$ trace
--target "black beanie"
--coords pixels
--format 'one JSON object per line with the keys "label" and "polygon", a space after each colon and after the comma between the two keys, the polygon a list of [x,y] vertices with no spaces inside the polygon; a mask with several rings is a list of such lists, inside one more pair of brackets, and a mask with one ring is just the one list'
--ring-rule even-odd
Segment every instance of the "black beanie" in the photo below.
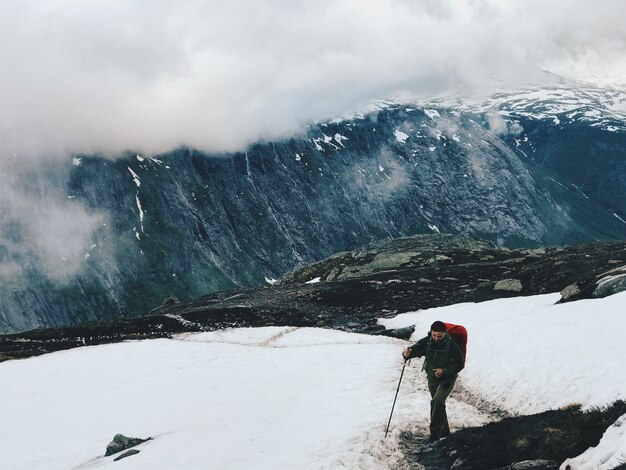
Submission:
{"label": "black beanie", "polygon": [[444,323],[440,321],[435,321],[431,326],[431,331],[440,332],[447,332],[447,329]]}

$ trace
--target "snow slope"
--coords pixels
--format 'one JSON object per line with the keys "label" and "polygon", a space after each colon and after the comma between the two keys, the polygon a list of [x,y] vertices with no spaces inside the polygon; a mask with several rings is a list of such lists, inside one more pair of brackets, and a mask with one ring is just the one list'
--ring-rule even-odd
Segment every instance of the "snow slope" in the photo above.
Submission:
{"label": "snow slope", "polygon": [[[401,463],[402,455],[397,446],[401,429],[426,434],[429,397],[418,359],[406,368],[388,439],[383,437],[403,363],[400,353],[406,343],[395,339],[308,328],[270,327],[182,335],[174,339],[149,340],[83,348],[0,364],[0,453],[3,469],[78,469],[99,468],[134,469],[184,469],[391,468]],[[626,391],[626,374],[620,366],[626,346],[615,341],[626,325],[626,296],[626,292],[603,299],[556,305],[557,294],[451,306],[402,315],[381,322],[390,327],[417,324],[417,331],[425,333],[433,319],[462,323],[469,328],[468,364],[448,404],[451,428],[485,424],[491,418],[462,400],[466,390],[487,397],[513,412],[533,412],[576,401],[588,406],[612,402]],[[106,446],[116,433],[154,439],[139,446],[140,454],[113,463],[114,456],[102,458]],[[625,435],[617,424],[601,443],[602,449],[586,457],[587,463],[601,458],[624,459]],[[603,347],[595,347],[601,330]]]}

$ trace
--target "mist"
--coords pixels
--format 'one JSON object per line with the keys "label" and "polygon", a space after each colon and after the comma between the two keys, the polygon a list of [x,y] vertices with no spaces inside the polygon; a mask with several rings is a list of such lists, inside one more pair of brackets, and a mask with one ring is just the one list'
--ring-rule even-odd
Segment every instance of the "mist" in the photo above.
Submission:
{"label": "mist", "polygon": [[595,2],[592,9],[583,1],[522,2],[497,0],[362,1],[348,0],[307,2],[280,0],[258,1],[81,2],[56,0],[27,2],[5,0],[0,4],[1,30],[0,36],[1,158],[39,159],[85,153],[114,156],[128,150],[157,154],[184,145],[209,152],[223,152],[241,149],[259,139],[275,139],[300,132],[310,123],[365,109],[372,100],[401,96],[436,96],[446,93],[486,93],[495,88],[538,80],[543,69],[577,78],[626,77],[626,31],[623,27],[626,3],[614,1]]}
{"label": "mist", "polygon": [[[428,0],[418,2],[397,0],[245,1],[29,1],[0,0],[0,277],[6,279],[21,275],[32,267],[44,271],[51,280],[63,283],[80,270],[95,243],[94,234],[111,215],[94,213],[79,201],[68,198],[64,186],[73,157],[96,154],[112,159],[128,151],[156,154],[184,146],[215,154],[239,150],[257,141],[278,139],[303,132],[308,124],[367,110],[374,100],[434,98],[443,95],[483,94],[544,79],[546,70],[575,79],[586,79],[598,82],[626,81],[626,52],[626,2],[597,1],[591,10],[584,1]],[[386,196],[401,190],[410,182],[403,169],[381,155],[386,177],[375,192]],[[494,116],[489,123],[496,134],[515,132],[509,124]]]}

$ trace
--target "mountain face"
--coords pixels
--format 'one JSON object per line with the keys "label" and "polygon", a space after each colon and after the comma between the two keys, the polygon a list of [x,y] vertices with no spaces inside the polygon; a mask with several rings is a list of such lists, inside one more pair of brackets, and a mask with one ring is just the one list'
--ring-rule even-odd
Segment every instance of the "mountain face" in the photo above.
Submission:
{"label": "mountain face", "polygon": [[574,87],[562,84],[550,87],[536,88],[531,87],[514,93],[500,93],[481,103],[463,103],[459,106],[467,112],[481,113],[488,116],[494,114],[503,118],[506,132],[503,138],[508,145],[540,167],[556,173],[567,185],[613,212],[614,216],[622,221],[626,218],[626,148],[624,137],[626,130],[626,92],[619,90],[603,90],[591,87]]}
{"label": "mountain face", "polygon": [[[491,102],[450,106],[387,104],[371,114],[309,126],[306,134],[277,142],[260,142],[239,153],[208,155],[185,147],[161,156],[127,155],[114,161],[96,156],[75,157],[71,166],[47,168],[23,176],[17,183],[36,188],[44,181],[62,195],[50,204],[50,214],[61,207],[86,215],[82,225],[71,218],[62,219],[69,233],[84,234],[73,242],[74,257],[44,255],[36,242],[29,244],[23,214],[0,204],[4,222],[0,230],[0,291],[0,331],[5,333],[43,327],[71,325],[93,320],[138,316],[151,310],[170,294],[185,300],[216,291],[260,284],[337,252],[346,251],[371,241],[422,233],[467,233],[483,237],[503,247],[536,246],[626,238],[626,132],[623,118],[601,103],[618,103],[622,96],[607,92],[591,102],[553,115],[548,106],[558,107],[559,96],[546,97],[541,105],[530,94],[523,103],[517,95],[495,97]],[[53,240],[59,250],[70,242]]]}

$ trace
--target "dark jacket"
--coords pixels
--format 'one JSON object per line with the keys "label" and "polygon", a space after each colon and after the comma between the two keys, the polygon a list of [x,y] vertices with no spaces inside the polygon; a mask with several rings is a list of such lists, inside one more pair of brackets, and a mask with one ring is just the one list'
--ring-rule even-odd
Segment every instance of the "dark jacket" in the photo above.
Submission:
{"label": "dark jacket", "polygon": [[443,369],[444,374],[442,379],[455,377],[465,367],[460,348],[456,342],[451,338],[449,334],[446,334],[445,338],[438,343],[432,341],[430,335],[423,338],[409,348],[411,352],[409,357],[425,357],[423,368],[430,379],[437,379],[432,369],[439,368]]}

